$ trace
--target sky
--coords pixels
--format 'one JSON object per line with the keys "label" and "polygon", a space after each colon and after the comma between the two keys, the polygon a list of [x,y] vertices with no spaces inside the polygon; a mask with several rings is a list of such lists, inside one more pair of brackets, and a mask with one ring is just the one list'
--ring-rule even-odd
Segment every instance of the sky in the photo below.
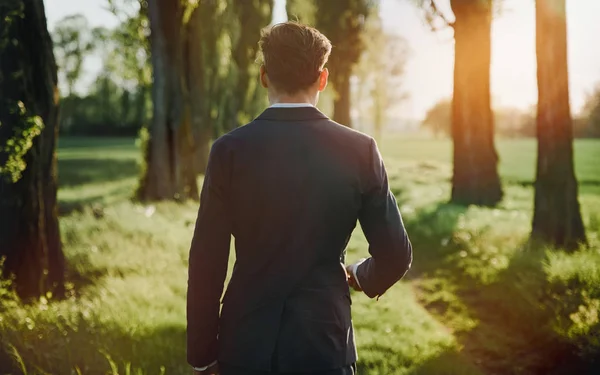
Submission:
{"label": "sky", "polygon": [[[453,42],[451,30],[432,32],[425,23],[422,16],[409,0],[381,0],[380,12],[386,31],[400,35],[407,39],[411,51],[404,80],[405,90],[411,95],[396,111],[404,118],[421,119],[427,110],[438,100],[451,97],[453,70]],[[492,34],[492,48],[491,85],[494,107],[514,107],[527,110],[536,104],[537,95],[535,48],[535,17],[534,0],[504,0],[501,12],[494,20]],[[586,97],[600,82],[600,48],[593,47],[598,45],[597,37],[600,33],[600,0],[567,0],[568,52],[570,87],[570,98],[573,112],[577,113],[585,102]],[[76,13],[84,14],[92,27],[97,26],[115,27],[118,21],[106,8],[107,0],[44,0],[49,27],[51,30],[62,17]],[[84,67],[85,76],[80,85],[86,87],[100,68],[100,58],[89,58]],[[285,21],[285,0],[275,0],[274,21]],[[448,9],[449,0],[436,0],[441,9]]]}

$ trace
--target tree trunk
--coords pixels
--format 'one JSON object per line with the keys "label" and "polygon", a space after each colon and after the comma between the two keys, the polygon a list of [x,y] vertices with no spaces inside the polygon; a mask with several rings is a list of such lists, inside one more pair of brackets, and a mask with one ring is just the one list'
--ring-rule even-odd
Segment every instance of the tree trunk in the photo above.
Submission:
{"label": "tree trunk", "polygon": [[58,108],[57,69],[52,49],[52,43],[47,28],[43,0],[31,0],[23,3],[22,17],[19,16],[19,1],[0,6],[0,38],[3,33],[10,42],[0,46],[0,138],[0,257],[5,257],[4,273],[14,275],[17,293],[24,298],[39,296],[49,291],[60,296],[64,291],[64,258],[61,245],[57,211],[56,157],[55,152],[58,133]]}
{"label": "tree trunk", "polygon": [[[194,171],[198,174],[204,173],[206,169],[212,134],[212,125],[209,117],[210,113],[210,98],[207,91],[207,82],[211,75],[207,75],[207,65],[203,54],[203,50],[206,46],[202,37],[203,35],[202,22],[203,16],[201,12],[208,10],[208,7],[216,8],[216,5],[210,4],[201,4],[195,8],[191,15],[186,28],[186,79],[188,90],[188,101],[191,119],[192,132],[194,139]],[[212,43],[216,43],[215,39]]]}
{"label": "tree trunk", "polygon": [[338,72],[332,73],[333,77],[333,84],[335,92],[334,101],[334,107],[333,120],[348,127],[352,127],[352,124],[350,110],[350,75],[351,67],[346,67],[349,69],[342,69]]}
{"label": "tree trunk", "polygon": [[249,80],[254,79],[258,80],[258,71],[251,73],[251,67],[256,59],[258,50],[258,43],[262,28],[268,26],[272,19],[272,12],[274,0],[257,0],[253,1],[239,0],[234,2],[234,8],[240,27],[239,35],[232,52],[232,56],[238,69],[237,72],[235,91],[232,104],[232,118],[229,130],[233,129],[252,119],[254,116],[258,115],[256,108],[251,108],[253,94],[250,90],[251,85]]}
{"label": "tree trunk", "polygon": [[151,34],[151,50],[153,70],[153,85],[152,89],[153,107],[153,117],[150,129],[150,138],[146,153],[146,169],[138,193],[139,198],[143,200],[158,200],[169,199],[182,200],[187,198],[198,199],[198,189],[194,169],[193,154],[190,150],[193,146],[193,136],[185,104],[186,93],[183,85],[184,69],[183,41],[182,34],[183,10],[179,1],[165,0],[149,0],[148,6]]}
{"label": "tree trunk", "polygon": [[573,164],[573,139],[572,122],[569,103],[567,59],[567,40],[565,0],[536,0],[536,40],[538,95],[537,129],[538,149],[537,170],[535,188],[534,213],[532,228],[532,237],[559,247],[574,249],[580,244],[586,242],[585,233],[578,200],[578,187]]}
{"label": "tree trunk", "polygon": [[501,200],[503,194],[497,169],[498,159],[494,144],[494,127],[490,96],[491,25],[492,13],[492,0],[452,0],[451,5],[456,18],[454,26],[455,48],[454,87],[452,109],[452,134],[454,142],[454,171],[452,181],[452,201],[459,204],[471,204],[493,206]]}

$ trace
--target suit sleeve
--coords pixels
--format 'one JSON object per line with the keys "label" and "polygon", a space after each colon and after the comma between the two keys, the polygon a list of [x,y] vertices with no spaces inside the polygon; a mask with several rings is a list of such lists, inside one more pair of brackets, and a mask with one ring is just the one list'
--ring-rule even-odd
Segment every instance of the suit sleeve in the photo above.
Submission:
{"label": "suit sleeve", "polygon": [[224,286],[227,271],[231,234],[231,225],[228,207],[228,187],[227,158],[220,139],[212,147],[202,190],[199,210],[189,256],[187,303],[187,357],[189,364],[195,367],[204,367],[217,359],[217,343],[220,301]]}
{"label": "suit sleeve", "polygon": [[359,214],[359,220],[364,233],[369,244],[370,257],[356,268],[356,277],[364,292],[371,298],[377,297],[383,294],[406,274],[412,263],[412,246],[405,228],[394,196],[390,190],[386,170],[375,141],[371,138],[369,153],[367,171],[364,177],[365,184],[362,195],[362,205]]}

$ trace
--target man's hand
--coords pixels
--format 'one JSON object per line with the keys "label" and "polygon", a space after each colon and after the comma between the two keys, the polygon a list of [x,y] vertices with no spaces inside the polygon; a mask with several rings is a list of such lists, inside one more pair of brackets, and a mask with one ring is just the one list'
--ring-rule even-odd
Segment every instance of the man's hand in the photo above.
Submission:
{"label": "man's hand", "polygon": [[346,268],[347,280],[350,287],[357,291],[361,292],[362,290],[355,278],[353,271],[353,269],[355,265],[353,263],[352,265],[348,265]]}
{"label": "man's hand", "polygon": [[219,375],[220,373],[218,363],[215,363],[215,364],[209,367],[205,370],[201,371],[193,370],[193,375]]}

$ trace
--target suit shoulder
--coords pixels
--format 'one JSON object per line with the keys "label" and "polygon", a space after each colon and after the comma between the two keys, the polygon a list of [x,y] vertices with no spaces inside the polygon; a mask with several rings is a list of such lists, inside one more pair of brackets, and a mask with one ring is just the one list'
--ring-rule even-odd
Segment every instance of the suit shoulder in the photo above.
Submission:
{"label": "suit shoulder", "polygon": [[238,127],[221,136],[219,139],[224,138],[226,139],[225,142],[233,142],[233,140],[242,137],[247,136],[247,134],[254,126],[252,125],[255,125],[256,121],[253,121]]}
{"label": "suit shoulder", "polygon": [[375,143],[374,139],[370,136],[357,130],[348,127],[338,123],[332,120],[327,120],[328,126],[332,131],[336,132],[336,135],[343,137],[350,141],[356,142],[358,144],[365,147],[369,146],[373,143]]}
{"label": "suit shoulder", "polygon": [[226,134],[222,135],[213,141],[211,148],[211,154],[218,154],[225,153],[232,147],[233,143],[231,132]]}

